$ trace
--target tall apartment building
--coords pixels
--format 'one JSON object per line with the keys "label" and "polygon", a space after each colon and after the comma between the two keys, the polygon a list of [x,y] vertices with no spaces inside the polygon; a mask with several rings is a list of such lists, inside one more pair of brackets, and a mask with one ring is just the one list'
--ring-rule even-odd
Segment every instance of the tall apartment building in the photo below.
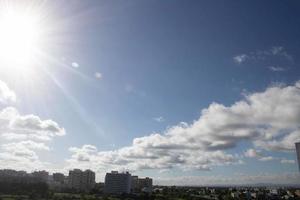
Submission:
{"label": "tall apartment building", "polygon": [[89,190],[93,188],[95,184],[95,174],[93,171],[89,170],[87,170],[83,171],[79,169],[76,169],[69,171],[69,175],[68,179],[69,187],[78,190],[85,191]]}
{"label": "tall apartment building", "polygon": [[105,180],[104,192],[107,193],[111,194],[115,194],[130,193],[131,191],[131,174],[127,172],[125,173],[118,173],[117,171],[113,171],[110,173],[106,173]]}
{"label": "tall apartment building", "polygon": [[47,182],[49,178],[49,172],[42,170],[44,171],[38,171],[32,172],[32,176],[36,178],[41,181]]}
{"label": "tall apartment building", "polygon": [[64,183],[65,179],[65,178],[64,174],[60,173],[53,173],[53,181],[56,182],[60,183]]}
{"label": "tall apartment building", "polygon": [[131,179],[131,192],[139,192],[140,188],[139,190],[138,180],[138,176],[132,176]]}
{"label": "tall apartment building", "polygon": [[295,143],[296,149],[296,151],[298,163],[299,173],[300,171],[300,142],[296,142],[298,143]]}

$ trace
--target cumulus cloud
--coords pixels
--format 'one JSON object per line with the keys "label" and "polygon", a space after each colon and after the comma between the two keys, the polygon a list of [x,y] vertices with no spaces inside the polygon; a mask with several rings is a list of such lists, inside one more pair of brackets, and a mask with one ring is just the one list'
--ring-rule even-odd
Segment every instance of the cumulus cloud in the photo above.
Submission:
{"label": "cumulus cloud", "polygon": [[1,151],[0,152],[0,160],[1,168],[12,168],[25,170],[43,168],[41,167],[45,165],[40,161],[38,155],[37,156],[37,151],[48,151],[50,150],[48,146],[46,144],[42,143],[35,142],[30,140],[15,142],[14,142],[3,144],[0,147]]}
{"label": "cumulus cloud", "polygon": [[41,120],[38,116],[34,115],[21,115],[16,108],[12,107],[7,107],[0,111],[0,168],[10,168],[26,170],[41,169],[46,166],[44,162],[40,161],[38,154],[39,151],[50,151],[50,149],[46,143],[43,143],[48,141],[57,136],[61,136],[65,134],[65,130],[52,120]]}
{"label": "cumulus cloud", "polygon": [[0,104],[8,104],[16,102],[16,96],[15,92],[8,87],[6,83],[0,80]]}
{"label": "cumulus cloud", "polygon": [[[39,160],[38,151],[51,151],[46,142],[57,136],[61,136],[65,135],[65,131],[63,127],[60,127],[58,123],[50,119],[42,120],[39,116],[31,114],[27,115],[23,115],[14,107],[4,107],[0,112],[0,168],[10,168],[26,170],[41,169],[46,164]],[[4,82],[0,80],[0,104],[8,104],[16,101],[16,95]]]}
{"label": "cumulus cloud", "polygon": [[[278,85],[270,87],[263,91],[250,94],[246,94],[242,100],[236,102],[230,106],[225,106],[218,103],[213,103],[207,108],[203,109],[199,118],[190,124],[183,122],[169,128],[162,133],[155,133],[134,139],[131,146],[124,147],[113,151],[87,151],[86,147],[76,148],[70,149],[73,154],[68,161],[69,164],[75,166],[91,166],[113,169],[118,169],[121,167],[132,170],[149,169],[168,169],[176,167],[184,170],[189,169],[208,170],[214,167],[223,165],[242,164],[240,157],[226,152],[235,147],[241,142],[248,142],[257,148],[267,151],[282,151],[293,152],[295,141],[300,141],[299,127],[300,115],[300,81],[290,86]],[[274,159],[270,156],[259,156],[260,161],[268,161]],[[248,152],[249,156],[257,156],[259,152]]]}
{"label": "cumulus cloud", "polygon": [[9,134],[15,135],[16,134],[20,134],[24,135],[25,134],[30,137],[43,140],[44,139],[48,140],[55,136],[60,136],[65,135],[65,130],[61,127],[54,121],[49,119],[47,120],[41,120],[38,116],[30,114],[31,115],[21,115],[16,108],[12,107],[7,107],[0,111],[0,129],[2,133],[5,133],[5,137],[9,137]]}

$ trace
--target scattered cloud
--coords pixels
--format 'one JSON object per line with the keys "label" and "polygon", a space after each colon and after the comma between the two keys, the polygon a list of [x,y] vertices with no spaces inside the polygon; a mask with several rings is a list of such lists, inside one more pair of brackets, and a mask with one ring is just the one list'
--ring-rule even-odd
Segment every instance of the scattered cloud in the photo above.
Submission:
{"label": "scattered cloud", "polygon": [[261,161],[270,161],[275,160],[275,158],[271,156],[266,156],[268,157],[262,157],[258,159]]}
{"label": "scattered cloud", "polygon": [[241,63],[245,62],[248,57],[246,54],[240,54],[242,55],[238,55],[233,57],[234,61],[238,64],[242,64]]}
{"label": "scattered cloud", "polygon": [[102,78],[102,74],[99,72],[97,72],[94,74],[97,79],[101,79]]}
{"label": "scattered cloud", "polygon": [[165,121],[164,117],[161,116],[153,118],[153,120],[157,121],[158,122],[164,122]]}
{"label": "scattered cloud", "polygon": [[174,185],[174,184],[183,186],[187,185],[192,186],[190,185],[201,186],[217,186],[240,185],[255,185],[263,183],[268,184],[295,184],[299,185],[300,176],[299,173],[284,173],[280,174],[260,173],[256,175],[246,174],[237,174],[234,176],[216,175],[218,176],[190,176],[164,177],[155,177],[154,184],[165,185]]}
{"label": "scattered cloud", "polygon": [[[280,85],[271,86],[264,91],[250,94],[245,94],[243,99],[234,103],[230,106],[225,106],[218,103],[212,103],[209,107],[202,110],[201,115],[199,119],[190,124],[183,122],[168,128],[162,133],[153,133],[143,137],[135,138],[130,146],[125,147],[112,151],[96,151],[96,147],[92,147],[95,151],[87,151],[85,146],[78,148],[72,148],[72,157],[67,160],[70,166],[93,166],[98,169],[99,167],[103,169],[117,169],[124,168],[132,170],[151,169],[164,169],[179,168],[183,170],[209,170],[214,167],[225,165],[242,164],[240,157],[226,152],[235,147],[242,141],[250,142],[254,147],[267,151],[278,151],[293,152],[295,142],[300,140],[300,130],[299,126],[300,116],[300,82],[297,82],[293,85],[288,86]],[[268,161],[275,158],[261,155],[261,152],[253,149],[245,153],[250,157],[256,157],[261,161]]]}
{"label": "scattered cloud", "polygon": [[15,103],[16,101],[16,96],[15,92],[8,87],[6,83],[0,80],[0,104],[8,104]]}
{"label": "scattered cloud", "polygon": [[246,157],[253,158],[261,157],[262,156],[260,151],[253,149],[248,149],[244,154]]}
{"label": "scattered cloud", "polygon": [[[58,123],[50,119],[42,120],[39,116],[31,114],[25,115],[20,114],[16,107],[4,107],[0,112],[0,164],[1,168],[11,168],[23,170],[29,170],[45,168],[46,163],[40,161],[38,154],[41,151],[50,151],[49,146],[45,143],[57,136],[62,136],[66,134],[64,128],[59,126]],[[16,101],[16,96],[15,92],[8,88],[6,84],[2,81],[0,81],[0,103],[8,104]]]}
{"label": "scattered cloud", "polygon": [[77,62],[73,62],[71,63],[72,67],[77,68],[80,66]]}
{"label": "scattered cloud", "polygon": [[[274,46],[269,49],[265,50],[259,50],[247,53],[248,54],[240,54],[233,57],[233,61],[238,64],[241,64],[250,61],[254,62],[255,61],[259,61],[264,63],[275,62],[273,61],[279,62],[286,65],[293,63],[293,56],[288,53],[282,46]],[[285,67],[275,66],[269,66],[268,68],[272,71],[277,72],[281,72],[287,70]]]}
{"label": "scattered cloud", "polygon": [[249,149],[244,153],[245,157],[253,158],[257,158],[260,161],[269,161],[277,159],[271,156],[264,156],[263,153],[259,150],[251,149]]}
{"label": "scattered cloud", "polygon": [[27,170],[42,169],[45,165],[45,163],[41,162],[37,153],[39,151],[50,151],[49,147],[45,144],[28,140],[26,141],[13,142],[0,145],[0,160],[1,168],[11,168],[23,170]]}

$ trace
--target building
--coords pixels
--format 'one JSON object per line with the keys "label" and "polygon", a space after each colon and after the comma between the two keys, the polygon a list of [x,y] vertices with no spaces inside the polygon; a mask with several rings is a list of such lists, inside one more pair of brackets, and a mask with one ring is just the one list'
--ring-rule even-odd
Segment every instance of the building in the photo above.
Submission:
{"label": "building", "polygon": [[153,182],[151,178],[148,177],[144,178],[140,178],[137,176],[132,176],[131,181],[131,191],[134,192],[152,192],[152,186]]}
{"label": "building", "polygon": [[64,174],[60,173],[53,173],[53,181],[56,182],[63,184],[65,180],[65,178]]}
{"label": "building", "polygon": [[131,192],[139,192],[140,191],[138,183],[138,176],[132,176],[131,179]]}
{"label": "building", "polygon": [[298,143],[295,143],[296,149],[296,151],[298,163],[299,172],[300,170],[300,142],[296,142]]}
{"label": "building", "polygon": [[69,171],[69,175],[68,179],[69,187],[73,189],[83,191],[87,191],[93,188],[95,184],[95,174],[93,171],[89,170],[87,170],[83,171],[79,169],[76,169]]}
{"label": "building", "polygon": [[106,173],[105,180],[104,192],[106,193],[113,194],[117,194],[130,193],[131,191],[131,182],[132,178],[130,173],[129,172],[123,173],[118,173],[118,171],[113,171],[110,173]]}
{"label": "building", "polygon": [[48,172],[43,170],[44,171],[36,171],[32,173],[32,176],[36,178],[41,181],[46,182],[48,182],[49,177],[49,173]]}
{"label": "building", "polygon": [[141,191],[146,192],[151,192],[152,190],[152,186],[153,182],[151,178],[147,177],[145,178],[139,178],[138,181],[138,186]]}

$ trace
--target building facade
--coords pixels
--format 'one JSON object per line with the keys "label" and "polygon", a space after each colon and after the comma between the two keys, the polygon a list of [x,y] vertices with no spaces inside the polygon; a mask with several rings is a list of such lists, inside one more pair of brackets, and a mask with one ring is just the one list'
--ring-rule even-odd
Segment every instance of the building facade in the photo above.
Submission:
{"label": "building facade", "polygon": [[144,178],[140,178],[137,176],[132,176],[131,183],[132,181],[131,186],[131,191],[134,192],[142,192],[140,191],[147,192],[152,192],[152,187],[153,183],[152,179],[148,177]]}
{"label": "building facade", "polygon": [[104,192],[106,193],[113,194],[117,194],[130,193],[131,191],[131,182],[132,178],[130,173],[126,172],[127,173],[118,173],[117,171],[113,171],[110,173],[106,173],[105,180]]}
{"label": "building facade", "polygon": [[153,183],[152,179],[148,177],[144,178],[139,178],[138,181],[138,185],[140,190],[144,192],[150,192],[152,191],[152,187]]}
{"label": "building facade", "polygon": [[295,143],[296,149],[296,151],[298,163],[299,173],[300,171],[300,142],[296,142],[298,143]]}
{"label": "building facade", "polygon": [[93,188],[95,184],[95,174],[93,171],[89,170],[87,170],[83,171],[79,169],[69,170],[69,175],[68,179],[69,187],[73,189],[83,191],[87,191]]}
{"label": "building facade", "polygon": [[64,174],[60,173],[53,173],[53,181],[56,182],[60,183],[64,183],[65,179],[65,178]]}
{"label": "building facade", "polygon": [[49,172],[42,170],[44,171],[36,171],[32,173],[32,176],[36,178],[41,181],[46,182],[48,182],[49,178]]}

